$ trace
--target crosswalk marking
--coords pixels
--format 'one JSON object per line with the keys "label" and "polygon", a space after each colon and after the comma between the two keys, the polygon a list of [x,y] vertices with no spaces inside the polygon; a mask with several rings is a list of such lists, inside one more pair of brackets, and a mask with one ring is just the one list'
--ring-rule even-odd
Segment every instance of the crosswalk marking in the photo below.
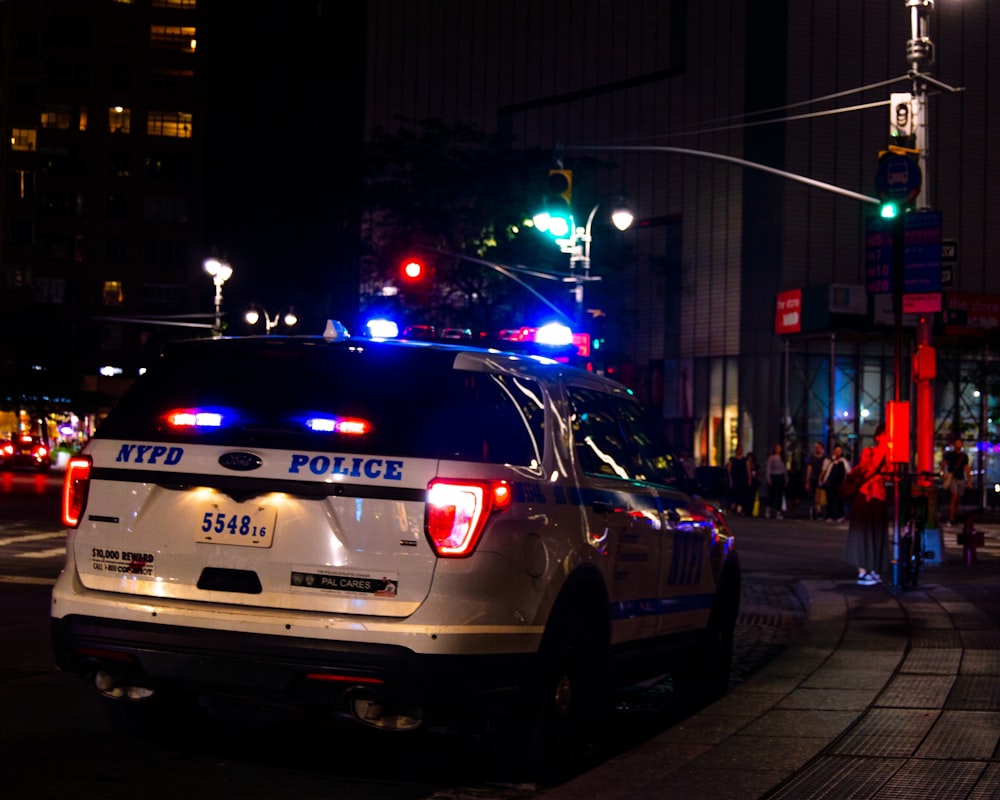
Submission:
{"label": "crosswalk marking", "polygon": [[65,539],[66,533],[62,531],[54,531],[23,535],[24,536],[4,536],[0,537],[0,546],[4,546],[12,544],[60,538]]}
{"label": "crosswalk marking", "polygon": [[27,558],[36,558],[41,559],[59,556],[65,556],[66,552],[66,547],[58,547],[44,550],[33,551],[17,554],[16,557]]}

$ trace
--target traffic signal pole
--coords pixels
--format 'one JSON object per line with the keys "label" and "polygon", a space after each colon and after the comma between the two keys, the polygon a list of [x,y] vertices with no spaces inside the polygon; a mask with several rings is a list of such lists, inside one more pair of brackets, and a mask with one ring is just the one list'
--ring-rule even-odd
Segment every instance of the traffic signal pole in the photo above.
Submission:
{"label": "traffic signal pole", "polygon": [[[935,61],[934,45],[930,38],[930,16],[934,7],[934,0],[905,0],[910,17],[910,36],[905,47],[916,110],[915,148],[922,177],[920,209],[933,208],[929,168],[928,83],[952,93],[964,91],[964,87],[955,88],[934,79],[927,72]],[[933,382],[936,373],[935,354],[930,338],[930,319],[922,318],[917,330],[916,409],[916,464],[918,476],[926,476],[934,471],[934,455],[933,432],[935,414],[933,406],[934,398]],[[926,477],[917,477],[922,482],[928,483]]]}
{"label": "traffic signal pole", "polygon": [[[892,220],[893,285],[894,341],[894,390],[895,408],[900,408],[902,380],[902,325],[905,254],[905,216],[901,208]],[[893,439],[893,460],[894,486],[893,490],[892,585],[897,587],[901,585],[900,557],[901,531],[901,497],[907,463],[901,460]],[[906,454],[907,461],[909,457],[909,443],[907,440]],[[897,432],[893,430],[893,438]]]}
{"label": "traffic signal pole", "polygon": [[912,81],[912,93],[916,103],[916,148],[918,152],[918,161],[923,177],[922,198],[922,208],[932,208],[930,187],[928,177],[928,154],[929,150],[927,108],[927,84],[930,77],[921,70],[934,64],[934,47],[929,36],[930,14],[933,10],[934,0],[906,0],[906,6],[910,13],[910,37],[907,42],[906,51],[910,69],[908,74]]}

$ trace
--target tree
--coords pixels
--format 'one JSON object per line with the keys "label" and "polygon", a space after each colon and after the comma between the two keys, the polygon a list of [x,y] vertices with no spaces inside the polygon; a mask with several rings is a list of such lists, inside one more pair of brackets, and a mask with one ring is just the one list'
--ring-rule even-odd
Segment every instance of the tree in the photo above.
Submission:
{"label": "tree", "polygon": [[[402,121],[395,132],[375,131],[366,150],[364,208],[362,237],[366,251],[362,263],[362,292],[371,308],[389,304],[380,293],[381,287],[393,284],[401,259],[415,248],[422,248],[433,267],[429,285],[396,299],[393,304],[413,321],[440,326],[458,325],[490,331],[522,322],[544,304],[513,280],[489,268],[464,260],[463,256],[506,264],[528,264],[542,271],[566,272],[566,257],[523,225],[541,194],[553,154],[549,151],[512,149],[510,143],[465,124],[448,125],[438,120]],[[562,285],[553,284],[543,289],[562,293]]]}

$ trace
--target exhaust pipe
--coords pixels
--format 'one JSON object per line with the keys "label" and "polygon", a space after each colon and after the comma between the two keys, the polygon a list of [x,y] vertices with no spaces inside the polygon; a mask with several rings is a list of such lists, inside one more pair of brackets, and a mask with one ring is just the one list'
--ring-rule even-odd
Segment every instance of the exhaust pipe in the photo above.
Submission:
{"label": "exhaust pipe", "polygon": [[94,686],[100,694],[111,699],[143,700],[153,696],[154,691],[146,687],[132,686],[123,686],[119,684],[113,675],[104,670],[98,670],[94,676]]}
{"label": "exhaust pipe", "polygon": [[350,709],[355,718],[362,723],[380,730],[403,731],[411,731],[420,727],[423,721],[423,712],[419,709],[413,709],[400,713],[388,710],[379,700],[367,694],[363,694],[349,699],[349,705]]}

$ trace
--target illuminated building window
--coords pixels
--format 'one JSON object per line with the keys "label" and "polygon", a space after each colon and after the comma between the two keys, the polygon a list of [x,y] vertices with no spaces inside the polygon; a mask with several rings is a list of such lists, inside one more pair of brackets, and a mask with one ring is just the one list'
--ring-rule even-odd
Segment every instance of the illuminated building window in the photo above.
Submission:
{"label": "illuminated building window", "polygon": [[13,128],[11,136],[11,144],[12,150],[19,151],[35,151],[37,143],[37,131],[33,129]]}
{"label": "illuminated building window", "polygon": [[147,123],[147,133],[152,136],[159,136],[181,138],[191,138],[193,114],[182,112],[168,112],[150,111]]}
{"label": "illuminated building window", "polygon": [[107,306],[120,306],[123,302],[123,294],[122,283],[119,281],[104,281],[103,288],[103,304]]}
{"label": "illuminated building window", "polygon": [[11,192],[11,196],[16,199],[33,199],[35,195],[35,173],[29,170],[16,169],[12,171]]}
{"label": "illuminated building window", "polygon": [[85,107],[81,107],[79,110],[79,120],[78,129],[81,131],[86,131],[87,127],[87,112]]}
{"label": "illuminated building window", "polygon": [[109,108],[109,130],[113,133],[130,133],[130,118],[131,114],[130,109],[119,106]]}
{"label": "illuminated building window", "polygon": [[167,8],[193,10],[197,8],[197,0],[152,0],[151,7],[158,8]]}
{"label": "illuminated building window", "polygon": [[40,124],[43,129],[50,129],[69,130],[72,124],[72,109],[68,106],[51,106],[41,112]]}
{"label": "illuminated building window", "polygon": [[152,25],[150,29],[150,40],[153,47],[168,49],[185,52],[194,52],[196,48],[196,28],[192,26],[174,26]]}

